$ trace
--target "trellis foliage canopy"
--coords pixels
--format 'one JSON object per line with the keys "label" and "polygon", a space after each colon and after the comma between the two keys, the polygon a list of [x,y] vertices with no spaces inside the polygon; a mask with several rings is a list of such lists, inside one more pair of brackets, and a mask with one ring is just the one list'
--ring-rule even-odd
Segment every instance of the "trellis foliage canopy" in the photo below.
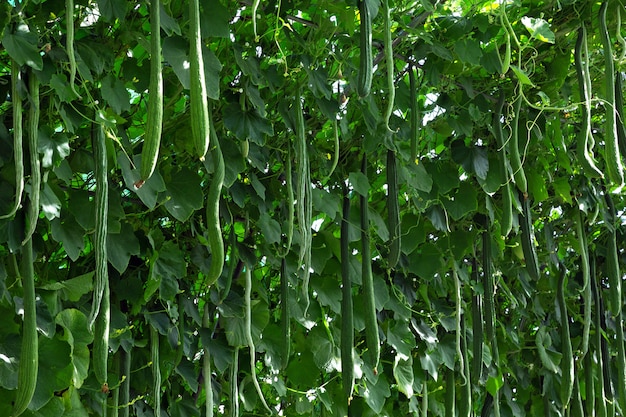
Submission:
{"label": "trellis foliage canopy", "polygon": [[0,354],[0,416],[208,416],[212,415],[423,416],[626,415],[626,372],[622,305],[625,130],[623,88],[626,49],[621,20],[626,11],[621,1],[529,0],[252,0],[4,0],[0,6]]}

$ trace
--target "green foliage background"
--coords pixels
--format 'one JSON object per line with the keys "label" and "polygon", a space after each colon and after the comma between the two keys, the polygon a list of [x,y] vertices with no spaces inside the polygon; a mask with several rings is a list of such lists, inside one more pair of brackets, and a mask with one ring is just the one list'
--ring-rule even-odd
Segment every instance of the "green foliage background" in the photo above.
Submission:
{"label": "green foliage background", "polygon": [[[607,150],[605,64],[598,23],[598,1],[471,1],[391,0],[395,100],[388,133],[383,117],[389,98],[383,49],[383,25],[380,0],[365,0],[373,12],[373,93],[362,99],[356,94],[359,60],[359,16],[356,0],[260,0],[257,19],[258,39],[254,35],[250,1],[212,0],[201,1],[205,70],[213,119],[227,168],[219,207],[227,258],[221,278],[209,289],[203,282],[212,259],[207,245],[205,200],[214,172],[212,157],[200,162],[194,154],[189,115],[188,4],[182,0],[162,0],[164,122],[158,167],[152,178],[136,190],[149,93],[149,1],[76,0],[74,7],[78,97],[70,88],[64,0],[17,0],[0,4],[0,146],[0,213],[8,212],[15,197],[12,108],[17,99],[29,107],[28,77],[36,77],[41,82],[38,151],[43,173],[39,218],[34,239],[40,365],[35,394],[25,416],[153,415],[156,395],[166,416],[206,416],[203,380],[211,377],[216,414],[267,415],[252,384],[244,311],[244,264],[252,271],[252,335],[256,348],[256,371],[265,399],[277,415],[344,416],[348,411],[341,383],[341,262],[349,263],[354,303],[356,385],[350,415],[449,415],[455,403],[458,415],[596,415],[604,402],[610,415],[624,415],[623,319],[605,299],[623,301],[622,289],[609,286],[610,237],[616,232],[619,268],[622,264],[624,197],[618,182],[592,177],[583,169],[577,148],[584,117],[574,63],[574,49],[580,24],[586,24],[592,97],[590,104],[597,165],[606,173]],[[92,136],[94,124],[104,125],[109,169],[108,238],[111,314],[108,394],[93,376],[90,354],[93,338],[86,319],[91,308],[94,268],[95,187]],[[22,210],[0,224],[0,415],[11,415],[20,358],[22,290],[15,264],[20,260],[25,221]],[[295,185],[300,162],[295,153],[295,100],[303,101],[314,223],[308,293],[299,254],[308,225],[295,223],[294,245],[282,260],[288,229],[287,159],[291,161]],[[375,299],[382,354],[377,375],[365,344],[359,198],[368,197]],[[501,170],[493,120],[501,122],[507,145],[514,121],[521,120],[520,150],[528,184],[527,196],[518,193],[510,164]],[[399,264],[389,267],[387,150],[397,157],[401,242]],[[565,298],[575,369],[572,399],[564,386],[563,321],[556,300],[560,273],[565,274]],[[625,44],[621,35],[620,2],[609,2],[608,22],[616,77],[623,78]],[[347,184],[352,207],[349,218],[351,258],[339,257],[342,187]],[[483,334],[485,282],[494,279],[495,338]],[[581,222],[591,265],[592,298],[586,299],[577,222]],[[160,334],[160,392],[152,388],[151,327]],[[503,194],[511,186],[513,231],[502,234]],[[589,351],[582,348],[586,304],[592,307]],[[17,97],[11,96],[11,60],[22,68]],[[527,267],[525,244],[537,251],[539,278]],[[524,203],[530,206],[531,237],[520,232]],[[290,310],[290,356],[285,356],[284,309]],[[412,111],[419,122],[415,161],[411,149]],[[409,87],[409,62],[416,67],[416,97],[413,103]],[[457,352],[458,340],[466,361],[477,365],[468,376]],[[212,375],[202,374],[202,355],[210,355]],[[502,117],[493,116],[501,93],[506,101]],[[119,402],[120,386],[129,385],[130,400]],[[503,72],[508,40],[511,44],[511,67]],[[361,174],[361,155],[367,154],[368,175]],[[513,113],[515,99],[523,100],[518,120]],[[27,175],[25,202],[34,194]],[[287,297],[281,295],[281,279],[288,281]],[[201,322],[206,304],[209,326]],[[336,137],[338,164],[333,171]]]}

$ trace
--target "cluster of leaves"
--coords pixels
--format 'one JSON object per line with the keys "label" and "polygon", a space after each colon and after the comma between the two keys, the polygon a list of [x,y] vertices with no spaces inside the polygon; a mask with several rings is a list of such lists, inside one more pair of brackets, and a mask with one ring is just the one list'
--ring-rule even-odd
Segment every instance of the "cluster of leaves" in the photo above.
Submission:
{"label": "cluster of leaves", "polygon": [[[159,1],[163,42],[164,125],[157,171],[140,189],[135,189],[150,91],[148,1],[74,0],[76,92],[70,84],[65,4],[54,0],[17,0],[1,4],[0,97],[0,142],[5,150],[13,149],[12,107],[18,100],[29,106],[28,76],[41,81],[38,150],[43,172],[39,219],[34,237],[40,367],[35,394],[25,416],[156,415],[155,403],[170,416],[198,416],[208,397],[202,382],[211,377],[216,413],[266,414],[253,383],[246,327],[244,269],[252,269],[251,335],[256,347],[256,373],[269,407],[283,415],[347,415],[341,377],[341,265],[347,263],[353,283],[356,387],[350,406],[351,415],[450,415],[450,405],[471,397],[471,413],[490,412],[496,401],[503,416],[559,415],[580,402],[591,410],[620,389],[621,319],[602,299],[617,290],[608,283],[611,235],[616,231],[618,249],[625,241],[613,210],[623,213],[622,193],[607,194],[614,184],[587,177],[575,148],[583,120],[573,61],[577,30],[583,21],[589,29],[591,83],[594,97],[605,97],[605,75],[595,2],[568,0],[522,1],[390,0],[396,93],[389,134],[382,114],[389,97],[383,63],[383,25],[379,0],[366,0],[373,16],[374,76],[371,94],[361,99],[356,93],[359,65],[359,15],[356,1],[202,1],[202,34],[208,97],[226,168],[220,207],[226,253],[224,273],[211,289],[203,283],[211,262],[206,225],[205,199],[214,172],[212,157],[200,162],[194,155],[189,114],[188,1]],[[95,185],[92,137],[94,124],[105,125],[109,166],[108,239],[111,315],[108,389],[103,392],[92,371],[90,352],[94,337],[88,325],[94,270]],[[25,218],[21,209],[13,218],[0,220],[0,311],[6,318],[0,326],[0,415],[11,415],[20,358],[22,291],[15,263],[20,256]],[[513,103],[523,92],[521,158],[528,182],[527,195],[512,192],[513,231],[503,237],[504,190],[516,188],[509,164],[501,170],[493,120],[500,121],[508,144],[514,121]],[[377,374],[365,344],[359,196],[368,198],[376,311],[382,348]],[[296,156],[297,101],[303,103],[311,186],[313,234],[310,246],[302,232],[311,225],[290,223],[289,185],[302,161]],[[397,156],[401,249],[399,264],[390,267],[386,151]],[[576,367],[573,401],[567,393],[561,311],[556,302],[559,270],[566,273],[565,297]],[[0,155],[0,213],[8,213],[15,198],[17,162],[7,150]],[[340,259],[341,190],[347,185],[351,202],[349,242],[352,257]],[[599,168],[604,171],[605,103],[594,98],[592,112]],[[492,295],[495,302],[494,339],[482,335],[482,316],[473,309]],[[607,21],[615,45],[617,78],[623,63],[618,4]],[[582,209],[592,282],[585,284],[576,218]],[[526,219],[532,226],[530,245],[536,252],[541,275],[534,278],[519,225]],[[586,303],[593,303],[590,350],[582,350]],[[311,250],[310,283],[305,286],[300,249]],[[159,368],[152,363],[150,329],[159,332]],[[418,112],[417,160],[412,160],[411,117]],[[16,98],[11,91],[11,61],[22,68]],[[410,100],[409,63],[417,69],[417,100]],[[212,374],[202,374],[201,356],[210,354]],[[493,119],[499,94],[506,96],[504,112]],[[153,368],[162,374],[161,391],[153,390]],[[480,371],[469,376],[462,367],[462,356]],[[617,394],[608,405],[620,411],[626,400]],[[595,300],[582,300],[587,285],[594,287]],[[485,291],[485,281],[493,277],[495,295]],[[367,176],[359,167],[362,154],[367,154]],[[531,219],[522,216],[523,204],[531,204]],[[293,229],[293,246],[285,255],[287,238]],[[26,176],[26,194],[34,192]],[[202,323],[206,305],[209,321]]]}

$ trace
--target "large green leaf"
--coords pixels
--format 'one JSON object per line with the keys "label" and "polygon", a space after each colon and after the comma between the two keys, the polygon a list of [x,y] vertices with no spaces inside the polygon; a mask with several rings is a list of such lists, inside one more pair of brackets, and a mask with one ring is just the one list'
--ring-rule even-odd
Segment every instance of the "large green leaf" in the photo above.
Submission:
{"label": "large green leaf", "polygon": [[184,221],[188,220],[195,210],[202,208],[204,204],[202,188],[198,174],[186,168],[183,168],[172,175],[171,179],[166,184],[166,188],[169,197],[164,205],[173,216],[180,221]]}
{"label": "large green leaf", "polygon": [[93,340],[93,335],[89,330],[88,321],[85,314],[75,309],[68,309],[62,311],[56,318],[56,323],[64,329],[63,339],[70,345],[70,355],[73,368],[72,385],[79,389],[88,375],[90,354],[88,346]]}
{"label": "large green leaf", "polygon": [[406,356],[397,354],[394,361],[393,371],[394,377],[398,387],[398,390],[404,394],[407,398],[411,398],[413,395],[413,383],[414,379],[413,368],[413,363],[412,356]]}
{"label": "large green leaf", "polygon": [[38,38],[37,34],[31,32],[30,27],[22,21],[8,27],[11,29],[5,29],[2,44],[8,53],[20,66],[27,65],[37,70],[42,70],[43,66],[43,62],[42,57],[37,46],[38,42]]}

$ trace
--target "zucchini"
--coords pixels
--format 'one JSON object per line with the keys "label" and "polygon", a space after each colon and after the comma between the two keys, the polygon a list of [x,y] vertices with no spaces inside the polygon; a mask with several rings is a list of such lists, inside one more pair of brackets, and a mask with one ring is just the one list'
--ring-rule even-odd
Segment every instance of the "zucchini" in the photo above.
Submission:
{"label": "zucchini", "polygon": [[[364,315],[366,340],[369,353],[373,363],[373,371],[375,375],[378,373],[378,368],[380,357],[380,343],[376,310],[372,268],[372,260],[370,244],[369,216],[368,195],[360,195],[361,227],[361,246],[362,268],[362,280]],[[361,171],[367,178],[367,158],[365,152],[362,159]]]}
{"label": "zucchini", "polygon": [[150,5],[150,27],[151,31],[150,50],[150,68],[149,95],[147,107],[147,115],[143,146],[141,156],[141,164],[140,179],[135,184],[135,188],[140,188],[146,180],[150,178],[156,167],[158,159],[161,139],[163,120],[163,83],[161,53],[160,16],[159,0],[151,0]]}
{"label": "zucchini", "polygon": [[190,104],[192,135],[195,148],[198,157],[203,161],[208,150],[210,142],[210,114],[208,106],[208,99],[204,69],[204,63],[202,51],[202,44],[200,22],[200,17],[199,0],[189,0],[190,29],[189,27],[190,48]]}
{"label": "zucchini", "polygon": [[354,339],[353,309],[352,296],[352,282],[350,274],[349,225],[350,203],[347,187],[343,184],[343,196],[340,247],[341,257],[342,293],[341,315],[342,319],[341,324],[341,353],[342,383],[348,411],[351,402],[354,385],[354,359],[353,355]]}
{"label": "zucchini", "polygon": [[371,90],[372,79],[373,75],[372,42],[372,21],[371,12],[366,0],[359,0],[360,28],[360,61],[357,84],[357,92],[360,97],[364,98],[368,96]]}
{"label": "zucchini", "polygon": [[27,408],[33,397],[35,391],[38,373],[39,362],[38,351],[38,340],[36,316],[36,300],[35,293],[34,260],[32,245],[32,240],[28,239],[22,247],[21,275],[23,290],[23,309],[24,307],[21,353],[20,361],[18,367],[18,376],[17,391],[13,406],[12,416],[16,417],[22,414]]}
{"label": "zucchini", "polygon": [[11,98],[13,109],[12,115],[13,127],[13,156],[15,168],[15,200],[13,205],[9,212],[0,216],[0,219],[10,218],[15,215],[20,205],[24,188],[24,172],[23,149],[23,108],[22,101],[19,94],[19,85],[21,82],[21,73],[20,68],[15,60],[11,60]]}

